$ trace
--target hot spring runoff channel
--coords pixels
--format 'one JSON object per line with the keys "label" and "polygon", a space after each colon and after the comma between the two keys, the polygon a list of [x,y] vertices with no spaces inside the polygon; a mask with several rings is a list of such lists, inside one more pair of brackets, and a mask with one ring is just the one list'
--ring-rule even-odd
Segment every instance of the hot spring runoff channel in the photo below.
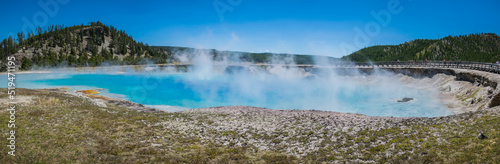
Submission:
{"label": "hot spring runoff channel", "polygon": [[[203,108],[221,106],[253,106],[274,109],[308,109],[365,114],[371,116],[420,117],[426,117],[443,116],[453,114],[443,105],[432,91],[414,89],[404,86],[391,77],[363,76],[348,77],[338,76],[307,78],[283,75],[263,74],[217,74],[208,76],[191,73],[155,73],[143,74],[135,73],[113,74],[77,73],[52,73],[48,74],[19,74],[17,87],[26,88],[37,88],[68,87],[74,89],[88,89],[103,88],[103,95],[122,98],[138,103],[175,111],[197,108]],[[406,97],[414,98],[414,100],[405,103],[401,103],[396,101]]]}

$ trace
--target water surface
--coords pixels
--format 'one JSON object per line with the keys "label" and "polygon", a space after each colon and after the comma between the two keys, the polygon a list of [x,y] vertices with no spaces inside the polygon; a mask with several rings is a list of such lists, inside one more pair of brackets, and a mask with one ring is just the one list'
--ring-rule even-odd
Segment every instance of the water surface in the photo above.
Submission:
{"label": "water surface", "polygon": [[[406,117],[410,116],[425,117],[443,116],[452,114],[436,97],[433,91],[412,89],[404,86],[390,78],[372,79],[374,77],[362,77],[354,78],[338,76],[323,78],[303,78],[278,76],[266,74],[245,75],[235,74],[219,74],[207,76],[195,75],[191,73],[174,74],[170,73],[152,73],[144,74],[136,73],[114,74],[79,73],[52,73],[50,74],[20,74],[17,78],[17,87],[28,88],[68,87],[74,89],[88,89],[103,88],[104,95],[128,99],[128,100],[146,105],[163,105],[168,108],[180,110],[185,109],[240,105],[261,107],[273,109],[311,109],[342,112],[359,113],[371,116],[385,116]],[[407,103],[397,103],[396,101],[405,97],[415,98],[415,100]]]}

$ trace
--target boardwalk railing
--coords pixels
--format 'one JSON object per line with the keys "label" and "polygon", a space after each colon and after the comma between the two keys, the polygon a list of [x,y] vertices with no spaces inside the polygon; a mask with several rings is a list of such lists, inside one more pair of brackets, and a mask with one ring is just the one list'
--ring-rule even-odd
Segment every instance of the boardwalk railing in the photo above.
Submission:
{"label": "boardwalk railing", "polygon": [[417,68],[448,68],[467,69],[476,70],[495,73],[500,74],[500,65],[492,63],[477,62],[459,61],[391,61],[369,62],[342,62],[332,62],[330,66],[339,67],[364,67],[371,68],[369,67],[384,68],[410,68],[408,67]]}
{"label": "boardwalk railing", "polygon": [[[280,66],[278,65],[287,66],[310,67],[331,67],[354,68],[448,68],[465,69],[476,70],[494,73],[500,74],[500,66],[499,64],[480,62],[458,61],[390,61],[368,62],[356,62],[336,61],[332,61],[327,65],[301,64],[292,64],[294,65],[286,64],[278,64],[256,63],[235,63],[229,64],[227,63],[221,64],[225,66],[230,65],[239,66],[244,65],[275,66]],[[159,66],[187,66],[194,65],[191,63],[175,63],[171,64],[159,64]]]}

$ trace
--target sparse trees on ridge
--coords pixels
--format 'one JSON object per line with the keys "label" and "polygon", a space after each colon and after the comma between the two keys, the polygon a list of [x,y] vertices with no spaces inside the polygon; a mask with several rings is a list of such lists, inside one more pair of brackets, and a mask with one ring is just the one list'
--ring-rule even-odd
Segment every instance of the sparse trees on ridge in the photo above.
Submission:
{"label": "sparse trees on ridge", "polygon": [[[23,59],[18,61],[22,69],[27,69],[33,66],[49,67],[58,66],[98,66],[104,63],[115,64],[139,64],[146,60],[159,64],[173,61],[172,52],[176,49],[182,50],[187,48],[173,47],[154,47],[135,40],[124,31],[97,21],[75,26],[67,27],[63,25],[53,25],[45,27],[38,26],[34,31],[27,32],[27,38],[24,32],[17,32],[17,36],[11,36],[0,41],[0,60],[5,64],[6,56],[13,55],[21,55]],[[380,46],[374,46],[362,49],[343,58],[344,60],[365,61],[426,60],[459,60],[493,62],[500,60],[500,37],[495,34],[480,34],[449,36],[438,40],[418,39],[398,45]],[[284,56],[288,54],[254,53],[230,52],[240,56],[241,61],[261,63],[269,62],[271,55]],[[314,63],[311,57],[306,55],[294,55],[293,58],[296,64],[310,64]],[[220,51],[212,50],[211,55],[215,58],[219,55],[229,55]],[[20,49],[31,55],[17,54]]]}
{"label": "sparse trees on ridge", "polygon": [[[35,30],[36,36],[33,31],[29,32],[27,38],[23,32],[19,32],[16,38],[18,42],[16,43],[12,36],[0,42],[0,55],[5,61],[5,56],[12,55],[24,46],[23,50],[30,49],[28,53],[32,53],[31,57],[22,58],[19,64],[26,64],[22,69],[27,69],[33,65],[50,67],[55,66],[97,66],[103,63],[116,64],[138,64],[142,57],[147,58],[158,63],[164,63],[165,59],[157,59],[160,58],[169,58],[170,56],[162,49],[145,45],[141,42],[137,42],[122,30],[118,30],[114,27],[105,25],[99,22],[89,22],[87,26],[83,24],[78,26],[66,27],[63,25],[51,25],[44,28],[39,26]],[[131,56],[120,62],[116,56],[120,55],[125,56]],[[155,52],[157,53],[145,55],[146,52]]]}
{"label": "sparse trees on ridge", "polygon": [[405,44],[395,45],[373,46],[362,49],[347,56],[343,57],[343,59],[357,62],[374,61],[394,61],[398,60],[402,61],[415,60],[441,60],[466,61],[493,62],[500,60],[500,37],[493,33],[482,33],[477,34],[454,36],[450,36],[437,40],[423,39],[419,39],[404,43]]}

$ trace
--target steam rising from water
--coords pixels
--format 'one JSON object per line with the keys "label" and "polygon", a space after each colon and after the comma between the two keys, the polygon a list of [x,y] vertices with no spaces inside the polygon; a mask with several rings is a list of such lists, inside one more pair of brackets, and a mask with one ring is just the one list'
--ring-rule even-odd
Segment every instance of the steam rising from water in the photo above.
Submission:
{"label": "steam rising from water", "polygon": [[[433,92],[408,88],[394,78],[392,73],[376,69],[374,74],[367,76],[354,69],[348,71],[349,77],[339,73],[333,69],[319,67],[312,70],[291,65],[282,65],[293,63],[293,58],[281,59],[275,59],[272,66],[247,65],[230,60],[222,59],[214,61],[207,51],[199,50],[192,57],[179,53],[177,58],[184,58],[185,62],[190,62],[194,65],[188,68],[188,73],[177,73],[168,68],[161,71],[153,65],[139,72],[130,71],[123,74],[116,74],[116,70],[91,74],[87,73],[77,74],[73,72],[56,77],[42,79],[31,77],[36,75],[24,75],[33,86],[69,86],[82,85],[108,89],[109,93],[124,95],[132,101],[157,107],[163,105],[170,109],[198,108],[239,105],[263,107],[274,109],[311,109],[342,112],[359,113],[375,116],[440,116],[452,114],[439,101]],[[405,97],[411,97],[417,100],[407,103],[397,103],[396,101]],[[316,61],[320,65],[328,65],[322,61]]]}

